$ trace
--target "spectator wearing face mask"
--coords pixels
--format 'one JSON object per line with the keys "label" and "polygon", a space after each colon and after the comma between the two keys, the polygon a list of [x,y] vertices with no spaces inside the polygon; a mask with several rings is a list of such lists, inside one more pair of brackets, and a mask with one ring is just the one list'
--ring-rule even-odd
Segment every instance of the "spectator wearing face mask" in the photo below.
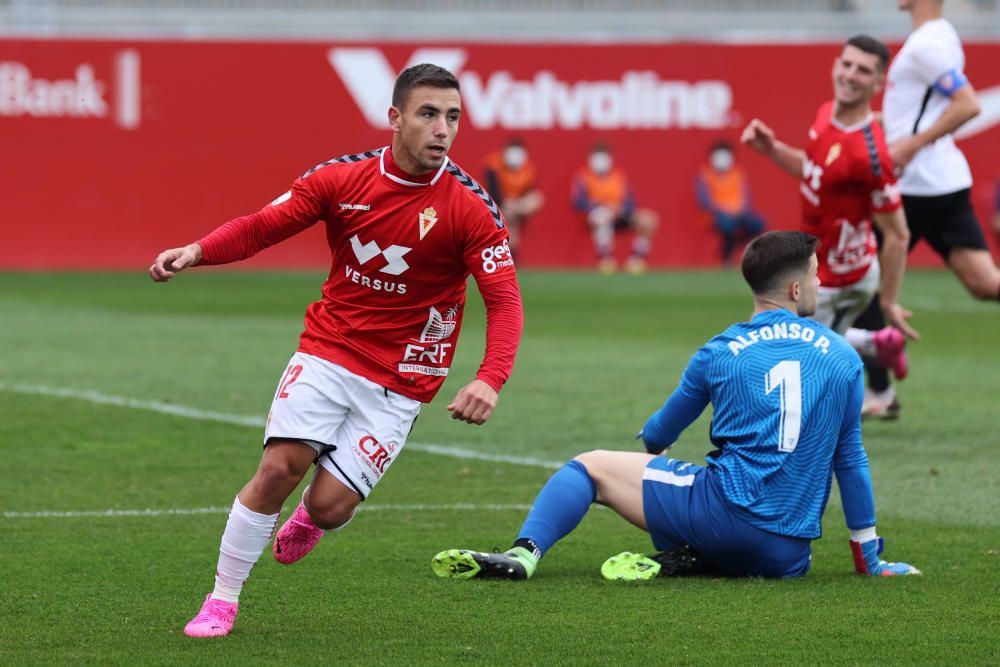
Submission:
{"label": "spectator wearing face mask", "polygon": [[615,164],[610,148],[604,143],[593,146],[587,164],[578,170],[572,182],[571,198],[574,208],[584,215],[592,236],[598,259],[598,269],[603,273],[613,273],[617,268],[613,253],[616,232],[630,229],[633,233],[632,252],[625,265],[625,270],[635,274],[644,272],[647,266],[646,259],[658,225],[658,216],[654,211],[637,207],[625,172]]}
{"label": "spectator wearing face mask", "polygon": [[493,152],[485,158],[485,181],[486,187],[493,199],[501,208],[507,224],[511,253],[516,256],[520,245],[521,233],[529,218],[539,210],[544,202],[544,198],[537,186],[536,168],[530,158],[522,140],[518,138],[510,138],[502,151]]}
{"label": "spectator wearing face mask", "polygon": [[708,163],[701,167],[696,182],[696,194],[700,207],[710,215],[714,228],[721,237],[720,253],[723,264],[729,264],[733,253],[740,243],[745,243],[765,230],[765,221],[751,209],[749,185],[746,173],[735,161],[733,147],[728,141],[722,140],[713,144],[709,152]]}

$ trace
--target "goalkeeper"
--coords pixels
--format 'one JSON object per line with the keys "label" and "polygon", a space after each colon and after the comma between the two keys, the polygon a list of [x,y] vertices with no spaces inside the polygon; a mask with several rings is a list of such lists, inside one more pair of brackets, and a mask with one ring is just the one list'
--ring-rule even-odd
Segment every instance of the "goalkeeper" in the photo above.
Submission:
{"label": "goalkeeper", "polygon": [[[650,417],[640,434],[648,453],[593,451],[577,456],[551,477],[536,498],[512,548],[502,554],[456,549],[440,552],[432,560],[433,571],[441,577],[519,579],[531,577],[544,553],[577,526],[593,502],[608,506],[634,525],[649,532],[658,555],[624,553],[606,560],[601,572],[607,579],[645,579],[706,569],[726,576],[796,577],[809,571],[812,540],[819,538],[821,519],[829,496],[833,473],[837,475],[855,568],[861,574],[880,576],[920,574],[912,565],[881,561],[869,464],[861,439],[860,412],[864,394],[862,361],[845,340],[820,323],[805,318],[814,312],[818,290],[816,238],[801,232],[785,231],[763,234],[748,245],[742,261],[742,272],[753,293],[754,309],[751,320],[735,324],[696,351],[675,390],[663,407]],[[711,402],[714,409],[710,435],[714,447],[705,467],[660,456]]]}

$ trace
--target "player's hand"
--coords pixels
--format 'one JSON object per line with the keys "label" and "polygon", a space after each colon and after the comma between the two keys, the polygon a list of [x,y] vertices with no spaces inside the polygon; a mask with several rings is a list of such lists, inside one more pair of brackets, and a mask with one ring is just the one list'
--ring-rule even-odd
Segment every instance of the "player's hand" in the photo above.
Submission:
{"label": "player's hand", "polygon": [[498,398],[497,392],[484,381],[476,379],[459,390],[455,398],[446,408],[452,413],[452,418],[464,421],[472,424],[481,425],[489,419],[496,405]]}
{"label": "player's hand", "polygon": [[911,327],[907,321],[913,315],[912,311],[907,310],[897,303],[882,306],[883,313],[888,324],[894,327],[903,333],[908,339],[915,340],[920,340],[920,335],[915,329]]}
{"label": "player's hand", "polygon": [[169,249],[159,254],[149,269],[149,274],[155,282],[164,282],[172,278],[179,272],[185,269],[198,264],[202,258],[202,248],[197,244],[191,244],[185,247]]}
{"label": "player's hand", "polygon": [[743,131],[740,139],[741,143],[748,146],[754,150],[763,154],[768,155],[773,152],[775,145],[775,135],[772,129],[758,119],[754,117]]}
{"label": "player's hand", "polygon": [[901,170],[907,166],[912,160],[921,147],[918,140],[914,137],[910,136],[893,143],[889,148],[890,156],[897,170]]}
{"label": "player's hand", "polygon": [[879,559],[884,543],[882,538],[877,537],[864,542],[849,540],[854,560],[856,572],[863,575],[872,576],[894,576],[917,575],[922,574],[917,568],[909,564],[901,562],[897,563],[889,562]]}

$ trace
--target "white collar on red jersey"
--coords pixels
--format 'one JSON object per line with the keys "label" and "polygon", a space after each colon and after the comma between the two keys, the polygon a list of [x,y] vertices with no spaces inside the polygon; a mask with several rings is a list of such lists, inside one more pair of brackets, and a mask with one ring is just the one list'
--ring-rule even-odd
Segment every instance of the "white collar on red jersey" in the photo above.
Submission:
{"label": "white collar on red jersey", "polygon": [[831,106],[830,124],[842,132],[848,133],[856,131],[872,123],[874,119],[874,114],[870,113],[861,121],[853,125],[847,126],[837,121],[833,114],[833,107]]}
{"label": "white collar on red jersey", "polygon": [[393,181],[402,185],[414,187],[425,187],[434,185],[445,171],[450,161],[447,155],[441,166],[434,176],[430,181],[425,183],[410,181],[399,177],[387,171],[385,165],[385,154],[389,150],[389,146],[381,148],[379,164],[381,174]]}

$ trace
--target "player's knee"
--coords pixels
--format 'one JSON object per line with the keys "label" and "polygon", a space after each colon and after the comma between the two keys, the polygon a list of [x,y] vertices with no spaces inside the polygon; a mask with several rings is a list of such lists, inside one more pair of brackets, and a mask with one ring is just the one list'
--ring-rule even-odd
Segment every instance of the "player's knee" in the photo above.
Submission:
{"label": "player's knee", "polygon": [[576,456],[573,460],[581,464],[586,470],[588,475],[592,478],[599,476],[602,469],[602,461],[609,451],[605,450],[593,450]]}
{"label": "player's knee", "polygon": [[637,212],[636,217],[636,223],[639,230],[647,234],[651,234],[656,231],[659,223],[659,216],[653,211],[644,209]]}
{"label": "player's knee", "polygon": [[268,497],[279,497],[283,499],[301,480],[306,470],[301,470],[291,461],[277,457],[266,457],[262,460],[255,477],[254,481],[259,493]]}
{"label": "player's knee", "polygon": [[997,300],[1000,296],[1000,282],[997,275],[993,276],[977,276],[966,281],[967,287],[971,295],[980,300]]}
{"label": "player's knee", "polygon": [[333,501],[313,503],[311,502],[307,507],[311,519],[316,526],[325,530],[333,530],[346,526],[354,516],[359,502],[352,499],[338,499]]}

